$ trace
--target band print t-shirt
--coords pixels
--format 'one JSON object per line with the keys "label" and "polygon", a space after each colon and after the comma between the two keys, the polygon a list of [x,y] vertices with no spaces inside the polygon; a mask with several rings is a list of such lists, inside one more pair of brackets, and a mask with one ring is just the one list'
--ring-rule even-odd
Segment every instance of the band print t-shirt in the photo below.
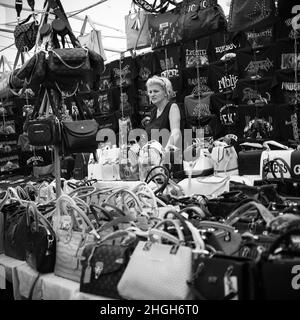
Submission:
{"label": "band print t-shirt", "polygon": [[254,49],[255,48],[244,48],[237,51],[236,61],[237,67],[238,72],[239,70],[239,79],[243,79],[250,78],[255,76],[264,77],[273,76],[274,71],[278,69],[278,55],[277,46],[271,45],[266,46]]}
{"label": "band print t-shirt", "polygon": [[246,44],[242,33],[239,33],[235,34],[224,31],[225,32],[218,32],[210,35],[210,55],[209,57],[210,61],[219,61],[225,54],[230,53],[234,53],[240,48],[244,47]]}
{"label": "band print t-shirt", "polygon": [[242,79],[238,81],[235,89],[233,94],[233,98],[236,99],[238,104],[247,104],[249,105],[254,104],[259,101],[266,103],[270,103],[272,99],[272,92],[271,88],[272,84],[272,77],[265,77],[267,78],[253,79]]}
{"label": "band print t-shirt", "polygon": [[179,45],[172,45],[167,47],[154,51],[154,55],[159,64],[159,70],[157,70],[157,74],[161,76],[167,77],[172,83],[173,89],[176,95],[176,101],[183,101],[182,90],[182,74],[180,53],[181,49]]}
{"label": "band print t-shirt", "polygon": [[212,91],[208,84],[208,68],[206,67],[203,67],[199,68],[198,73],[196,68],[192,68],[184,70],[183,71],[183,95],[186,96],[193,95],[197,95]]}
{"label": "band print t-shirt", "polygon": [[209,36],[201,38],[198,40],[192,40],[187,42],[183,44],[182,49],[183,63],[182,67],[185,68],[193,68],[197,66],[197,59],[200,67],[201,66],[208,65],[209,63]]}
{"label": "band print t-shirt", "polygon": [[[291,68],[294,69],[297,62],[297,68],[300,69],[300,38],[296,43],[295,45],[295,41],[287,38],[276,42],[279,59],[279,68],[282,69],[287,69]],[[296,56],[296,60],[295,57],[295,48],[297,53]]]}
{"label": "band print t-shirt", "polygon": [[110,63],[106,64],[105,63],[104,69],[100,76],[99,90],[102,91],[104,91],[110,89],[112,86],[112,80],[111,67]]}
{"label": "band print t-shirt", "polygon": [[116,60],[111,62],[110,64],[111,68],[111,72],[114,86],[128,86],[132,85],[134,81],[137,76],[137,71],[135,61],[132,57],[125,57],[120,60]]}
{"label": "band print t-shirt", "polygon": [[213,63],[209,65],[209,79],[208,84],[211,89],[216,93],[219,93],[224,92],[230,90],[234,90],[236,86],[238,79],[238,75],[235,64],[235,59],[231,59],[233,60],[225,61],[220,61]]}
{"label": "band print t-shirt", "polygon": [[249,46],[253,48],[264,46],[270,44],[274,41],[275,35],[274,28],[272,24],[271,26],[267,26],[259,28],[257,28],[253,30],[245,31],[245,40],[247,48]]}
{"label": "band print t-shirt", "polygon": [[135,59],[138,76],[138,81],[147,81],[149,77],[150,77],[156,73],[159,68],[160,67],[156,64],[158,63],[156,59],[154,59],[154,55],[153,52],[148,52],[148,53],[137,55]]}
{"label": "band print t-shirt", "polygon": [[[278,103],[286,103],[292,105],[296,103],[300,103],[300,69],[297,73],[298,82],[295,81],[295,71],[292,69],[286,69],[282,70],[277,70],[273,78],[272,87],[274,94],[274,100]],[[296,99],[296,94],[298,91],[298,99]]]}

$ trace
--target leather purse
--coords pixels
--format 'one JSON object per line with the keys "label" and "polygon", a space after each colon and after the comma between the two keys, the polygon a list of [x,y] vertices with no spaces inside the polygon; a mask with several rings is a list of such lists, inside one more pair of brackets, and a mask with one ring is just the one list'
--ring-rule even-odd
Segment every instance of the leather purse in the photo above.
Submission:
{"label": "leather purse", "polygon": [[98,143],[97,145],[96,137],[98,130],[98,123],[93,119],[88,120],[68,121],[62,121],[62,135],[64,146],[64,150],[68,153],[86,153],[93,152],[97,149]]}
{"label": "leather purse", "polygon": [[190,287],[194,295],[197,300],[248,300],[254,298],[254,288],[253,286],[255,282],[253,277],[251,260],[246,258],[232,257],[219,254],[216,254],[212,256],[196,255],[193,262],[193,274],[192,281],[189,282]]}
{"label": "leather purse", "polygon": [[[137,244],[137,240],[134,233],[126,231],[115,231],[101,240],[99,243],[91,244],[85,247],[83,251],[82,271],[80,283],[80,291],[83,292],[117,299],[121,299],[117,288],[119,281],[122,276],[129,261],[131,255]],[[118,243],[110,241],[118,238],[124,238],[123,242]]]}
{"label": "leather purse", "polygon": [[227,26],[225,15],[221,6],[219,5],[217,0],[211,0],[207,1],[203,0],[188,0],[190,1],[185,1],[182,10],[183,38],[184,41],[201,38],[210,34],[216,32],[222,28],[226,28],[226,24]]}
{"label": "leather purse", "polygon": [[82,48],[61,48],[57,49],[53,49],[49,51],[48,64],[48,69],[51,77],[58,81],[60,80],[60,77],[70,77],[81,78],[85,76],[91,69],[88,51],[88,49]]}
{"label": "leather purse", "polygon": [[54,271],[55,260],[56,254],[56,246],[55,233],[51,225],[48,221],[38,210],[34,203],[30,203],[27,207],[27,213],[26,211],[27,219],[26,223],[27,229],[27,234],[25,247],[26,253],[26,262],[35,270],[41,273],[49,273]]}
{"label": "leather purse", "polygon": [[35,45],[36,40],[38,32],[39,25],[35,18],[33,22],[28,22],[32,16],[33,18],[35,14],[31,14],[23,21],[16,26],[14,32],[15,44],[17,48],[20,52],[26,51],[30,51]]}

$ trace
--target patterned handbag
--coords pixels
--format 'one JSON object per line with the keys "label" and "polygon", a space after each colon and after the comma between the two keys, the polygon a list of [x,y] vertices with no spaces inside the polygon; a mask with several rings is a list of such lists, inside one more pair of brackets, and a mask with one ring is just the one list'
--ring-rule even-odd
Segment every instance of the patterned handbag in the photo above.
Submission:
{"label": "patterned handbag", "polygon": [[[80,291],[82,292],[99,295],[112,298],[120,299],[121,297],[118,292],[117,286],[129,261],[131,255],[138,242],[134,233],[126,231],[116,231],[103,238],[98,244],[91,244],[85,247],[83,251],[82,271],[80,283]],[[111,240],[123,237],[124,241],[119,243]]]}
{"label": "patterned handbag", "polygon": [[181,17],[178,9],[177,9],[161,14],[153,15],[149,15],[149,29],[151,40],[151,47],[152,49],[180,42],[183,37],[183,29]]}

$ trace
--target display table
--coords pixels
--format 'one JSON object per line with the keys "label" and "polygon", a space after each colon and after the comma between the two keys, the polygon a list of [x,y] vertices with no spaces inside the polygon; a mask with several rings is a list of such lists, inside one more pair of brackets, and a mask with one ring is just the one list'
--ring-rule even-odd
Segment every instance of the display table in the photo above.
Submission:
{"label": "display table", "polygon": [[57,276],[53,273],[43,274],[39,274],[29,266],[26,262],[11,258],[1,254],[0,257],[0,266],[5,266],[6,275],[6,279],[13,284],[14,299],[17,300],[28,299],[30,296],[30,292],[34,285],[31,298],[34,300],[113,300],[113,299],[101,296],[88,294],[80,292],[79,289],[80,284],[76,282]]}

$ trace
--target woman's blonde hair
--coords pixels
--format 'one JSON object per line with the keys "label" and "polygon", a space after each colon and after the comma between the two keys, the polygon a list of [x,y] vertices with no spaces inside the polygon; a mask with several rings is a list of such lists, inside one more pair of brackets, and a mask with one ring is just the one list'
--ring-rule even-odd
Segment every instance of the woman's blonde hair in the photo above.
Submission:
{"label": "woman's blonde hair", "polygon": [[175,97],[175,93],[173,90],[172,84],[170,80],[169,79],[165,77],[159,76],[154,75],[154,76],[148,79],[146,83],[147,90],[151,85],[160,85],[164,90],[166,94],[168,99]]}

